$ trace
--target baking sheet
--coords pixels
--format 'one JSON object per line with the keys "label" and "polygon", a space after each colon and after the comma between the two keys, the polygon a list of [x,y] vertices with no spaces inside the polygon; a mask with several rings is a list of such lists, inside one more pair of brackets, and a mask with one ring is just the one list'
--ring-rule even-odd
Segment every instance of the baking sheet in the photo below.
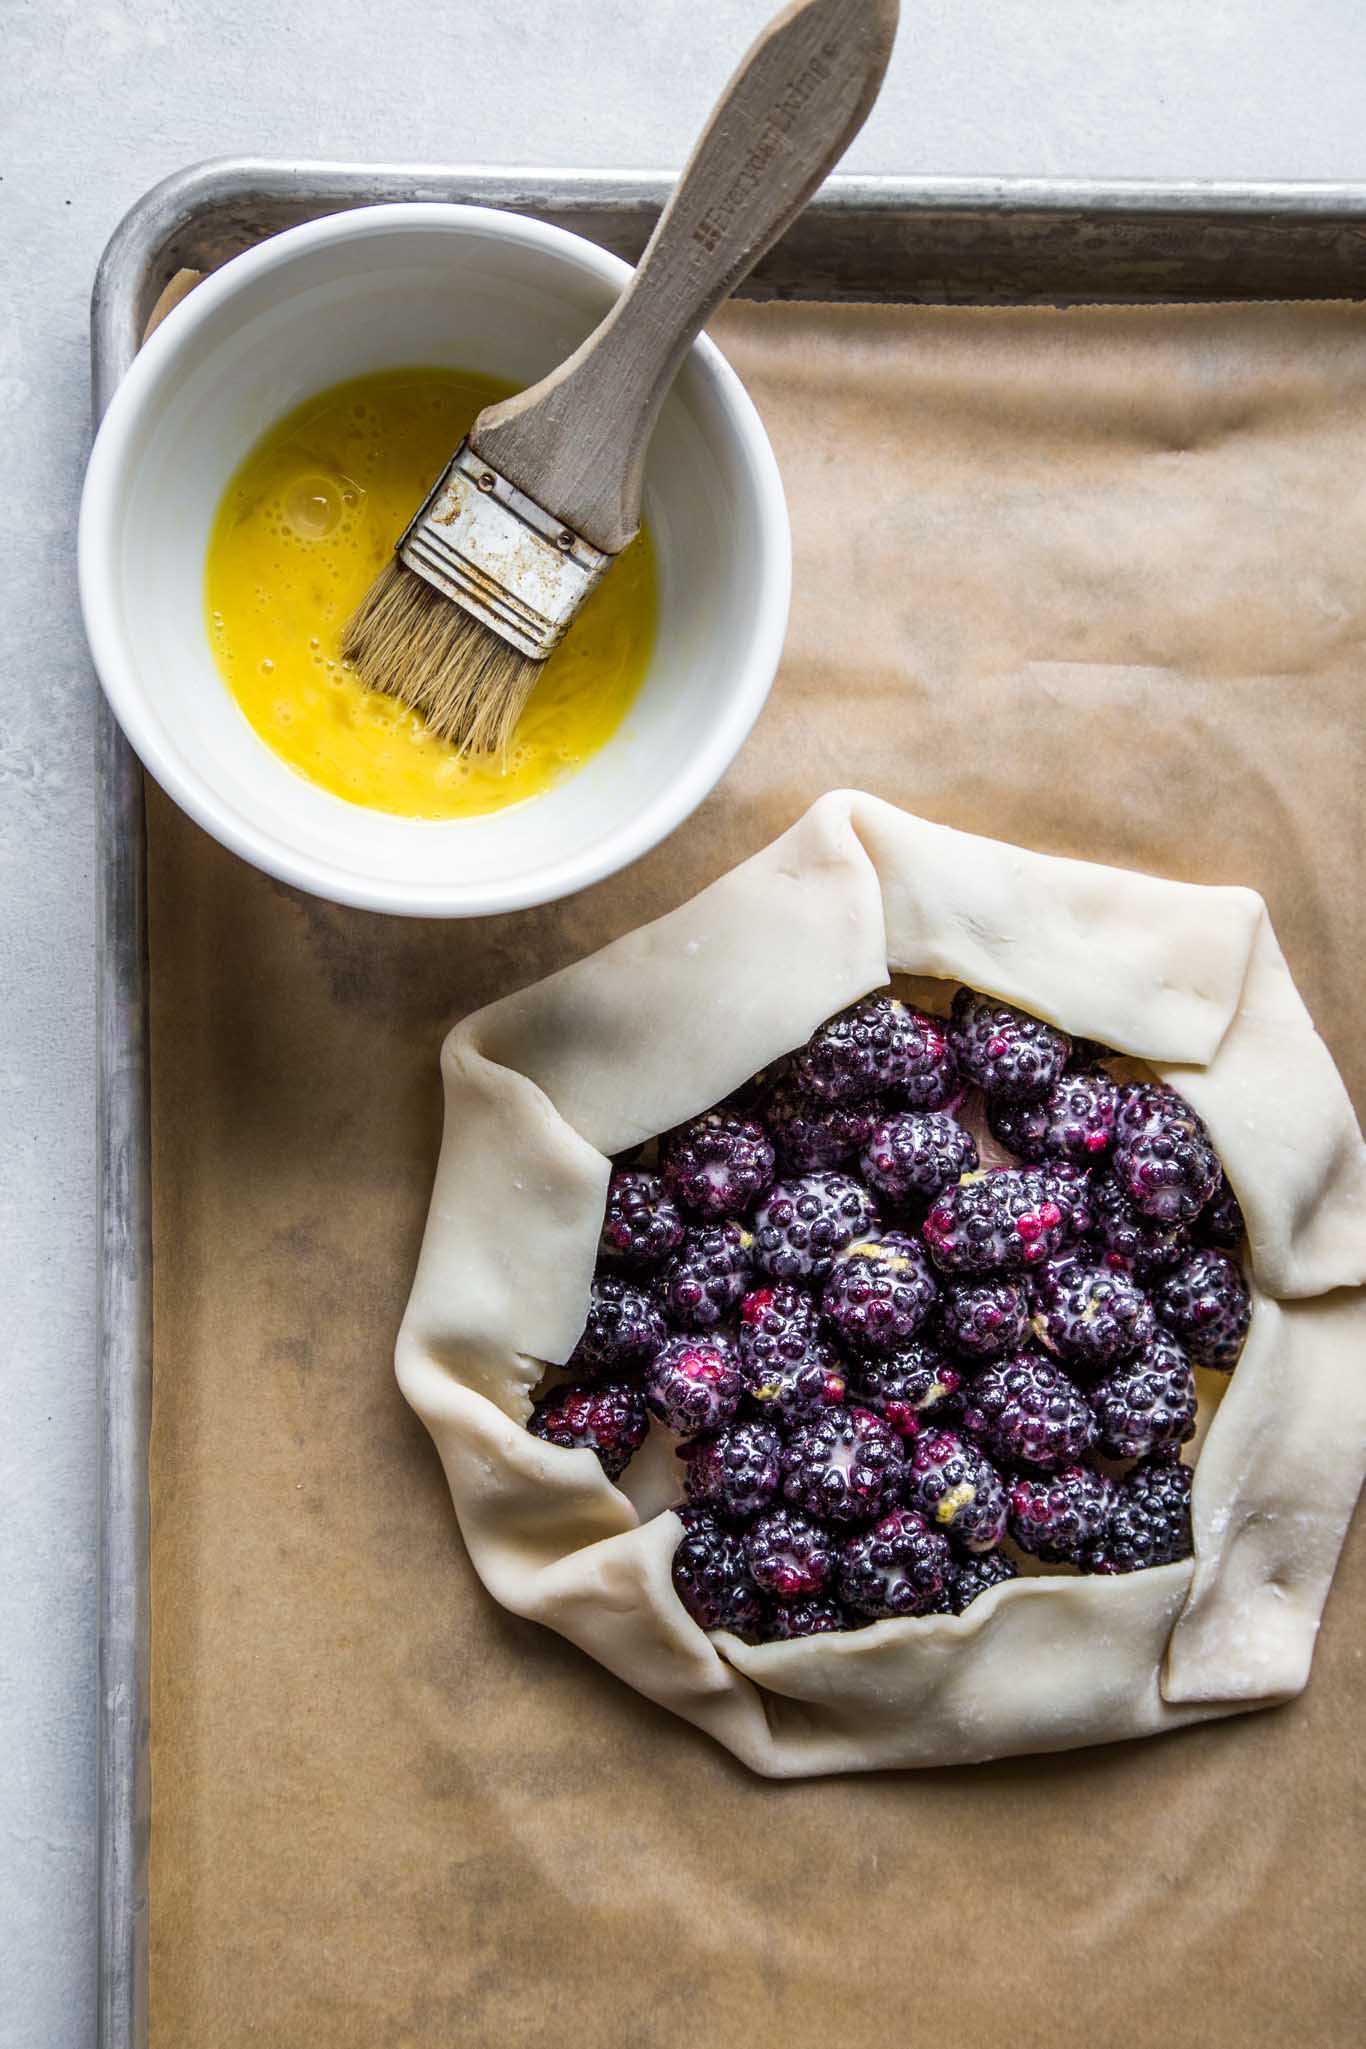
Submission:
{"label": "baking sheet", "polygon": [[[746,282],[745,295],[804,299],[981,304],[1326,298],[1366,295],[1366,185],[1332,182],[877,178],[836,175]],[[151,1201],[142,773],[101,701],[98,708],[98,1360],[100,1407],[98,1782],[99,1949],[97,2030],[101,2049],[146,2049],[148,1794],[148,1446],[151,1392]],[[104,249],[92,297],[92,376],[96,418],[131,361],[152,306],[180,270],[208,271],[267,234],[322,212],[403,198],[502,206],[583,232],[628,260],[636,259],[673,181],[666,173],[339,163],[224,158],[176,171],[136,201]]]}
{"label": "baking sheet", "polygon": [[565,904],[472,925],[414,925],[321,905],[244,868],[153,794],[149,836],[156,1214],[152,2042],[519,2045],[878,2044],[924,2031],[1032,2045],[1355,2043],[1362,2002],[1361,1530],[1348,1542],[1308,1695],[1284,1709],[1150,1743],[975,1769],[773,1786],[484,1596],[463,1557],[434,1455],[393,1388],[388,1356],[412,1269],[438,1134],[437,1044],[450,1019],[659,913],[776,834],[824,787],[852,783],[949,823],[1108,861],[1262,888],[1296,976],[1361,1105],[1366,1075],[1354,1011],[1364,935],[1360,908],[1366,308],[1348,305],[1055,313],[733,306],[715,326],[772,431],[793,507],[798,593],[788,654],[767,712],[722,787],[683,830],[634,869]]}

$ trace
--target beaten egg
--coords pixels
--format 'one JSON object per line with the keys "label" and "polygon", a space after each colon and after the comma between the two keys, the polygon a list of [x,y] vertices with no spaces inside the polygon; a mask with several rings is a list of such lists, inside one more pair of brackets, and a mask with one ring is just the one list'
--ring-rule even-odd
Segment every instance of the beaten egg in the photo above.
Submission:
{"label": "beaten egg", "polygon": [[479,376],[431,367],[361,376],[313,398],[280,420],[252,449],[228,486],[211,533],[206,574],[207,631],[221,674],[255,732],[295,771],[339,797],[385,812],[432,820],[483,814],[540,794],[577,769],[616,732],[644,678],[655,633],[656,579],[652,543],[643,529],[589,600],[539,678],[505,757],[463,754],[430,731],[419,715],[365,686],[340,658],[341,630],[429,488],[479,413],[514,388]]}

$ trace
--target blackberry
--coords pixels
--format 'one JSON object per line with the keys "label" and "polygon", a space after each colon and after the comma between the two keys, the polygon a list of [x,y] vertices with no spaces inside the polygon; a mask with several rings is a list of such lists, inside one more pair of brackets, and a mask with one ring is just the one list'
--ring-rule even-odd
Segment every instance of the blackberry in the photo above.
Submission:
{"label": "blackberry", "polygon": [[1120,1483],[1104,1530],[1082,1557],[1083,1570],[1103,1574],[1120,1574],[1175,1562],[1191,1555],[1193,1547],[1190,1504],[1192,1474],[1188,1467],[1165,1459],[1136,1465]]}
{"label": "blackberry", "polygon": [[1185,1125],[1189,1128],[1202,1128],[1194,1111],[1176,1091],[1161,1084],[1144,1082],[1118,1085],[1116,1100],[1116,1144],[1125,1147],[1137,1140],[1150,1137],[1169,1127]]}
{"label": "blackberry", "polygon": [[1032,1328],[1040,1343],[1076,1371],[1092,1376],[1131,1356],[1153,1339],[1157,1324],[1151,1303],[1128,1275],[1099,1266],[1084,1265],[1078,1260],[1055,1268],[1037,1294]]}
{"label": "blackberry", "polygon": [[915,1437],[925,1417],[941,1409],[957,1392],[961,1378],[932,1344],[918,1340],[880,1358],[856,1358],[850,1369],[850,1394],[854,1402],[875,1412],[901,1438]]}
{"label": "blackberry", "polygon": [[841,1632],[850,1626],[848,1619],[837,1601],[824,1595],[785,1601],[773,1601],[766,1609],[761,1631],[762,1640],[778,1642],[789,1641],[814,1634]]}
{"label": "blackberry", "polygon": [[771,1283],[759,1286],[746,1294],[741,1303],[738,1343],[751,1377],[756,1378],[776,1362],[797,1363],[819,1343],[821,1332],[819,1305],[813,1296],[803,1289],[788,1283]]}
{"label": "blackberry", "polygon": [[937,1107],[952,1096],[955,1080],[941,1021],[911,1010],[890,995],[880,994],[868,998],[820,1026],[793,1061],[792,1077],[800,1093],[823,1103],[856,1103],[892,1088],[915,1107]]}
{"label": "blackberry", "polygon": [[1090,1198],[1095,1234],[1104,1250],[1105,1263],[1115,1270],[1132,1272],[1139,1281],[1145,1283],[1158,1273],[1175,1263],[1189,1247],[1191,1235],[1188,1225],[1162,1222],[1139,1211],[1122,1188],[1109,1176],[1099,1177],[1092,1185]]}
{"label": "blackberry", "polygon": [[979,1281],[959,1282],[946,1286],[941,1296],[941,1327],[946,1342],[961,1356],[975,1360],[986,1360],[1020,1349],[1030,1329],[1030,1303],[1024,1284],[1004,1278],[985,1278]]}
{"label": "blackberry", "polygon": [[905,1006],[887,994],[876,994],[865,999],[820,1025],[793,1059],[792,1075],[797,1088],[810,1098],[827,1103],[862,1101],[896,1083],[904,1069],[908,1037]]}
{"label": "blackberry", "polygon": [[1204,1132],[1180,1126],[1170,1126],[1147,1137],[1138,1138],[1116,1150],[1114,1172],[1117,1181],[1142,1213],[1163,1223],[1189,1223],[1200,1213],[1217,1186],[1221,1170],[1218,1157]]}
{"label": "blackberry", "polygon": [[836,1260],[822,1293],[822,1317],[852,1349],[883,1354],[909,1342],[930,1316],[938,1295],[936,1280],[918,1240],[900,1233],[887,1233],[882,1239],[850,1245]]}
{"label": "blackberry", "polygon": [[874,1190],[898,1204],[913,1199],[929,1202],[978,1165],[978,1151],[970,1134],[954,1119],[940,1112],[902,1111],[886,1117],[874,1125],[859,1158],[864,1178]]}
{"label": "blackberry", "polygon": [[592,1279],[586,1325],[568,1362],[568,1368],[584,1379],[637,1372],[652,1358],[668,1334],[658,1303],[638,1285],[612,1274],[600,1273]]}
{"label": "blackberry", "polygon": [[1172,1450],[1190,1439],[1196,1429],[1196,1390],[1192,1369],[1184,1350],[1170,1334],[1160,1328],[1136,1356],[1118,1366],[1088,1390],[1088,1398],[1099,1427],[1099,1449],[1107,1456],[1118,1459],[1141,1458],[1159,1451]]}
{"label": "blackberry", "polygon": [[845,1399],[845,1380],[833,1352],[821,1333],[817,1306],[812,1298],[794,1287],[782,1284],[752,1291],[742,1301],[738,1336],[739,1352],[747,1375],[749,1399],[773,1420],[787,1425]]}
{"label": "blackberry", "polygon": [[990,1096],[1021,1103],[1047,1095],[1062,1075],[1072,1046],[1066,1034],[1025,1013],[967,988],[959,988],[953,997],[948,1041],[960,1073]]}
{"label": "blackberry", "polygon": [[662,1176],[671,1193],[689,1212],[706,1219],[740,1215],[774,1179],[774,1151],[767,1134],[757,1122],[722,1111],[711,1111],[667,1135],[661,1143]]}
{"label": "blackberry", "polygon": [[887,1423],[872,1411],[854,1406],[838,1406],[794,1427],[782,1450],[782,1490],[787,1501],[814,1518],[845,1524],[874,1520],[892,1506],[898,1496],[905,1468],[900,1440]]}
{"label": "blackberry", "polygon": [[670,1321],[686,1330],[711,1329],[739,1304],[752,1277],[753,1236],[734,1220],[692,1227],[658,1279],[659,1296]]}
{"label": "blackberry", "polygon": [[867,1237],[877,1227],[877,1216],[871,1198],[859,1182],[839,1173],[818,1173],[775,1184],[763,1199],[754,1217],[755,1261],[762,1270],[780,1280],[810,1279],[819,1282],[827,1278],[836,1255],[856,1239]]}
{"label": "blackberry", "polygon": [[949,1599],[949,1611],[960,1616],[972,1602],[992,1587],[1018,1577],[1018,1568],[1008,1556],[998,1550],[972,1556],[965,1560],[952,1560],[946,1586]]}
{"label": "blackberry", "polygon": [[1209,1201],[1221,1179],[1220,1163],[1201,1119],[1177,1092],[1164,1086],[1142,1083],[1123,1087],[1118,1090],[1116,1119],[1115,1178],[1140,1211],[1166,1224],[1189,1223]]}
{"label": "blackberry", "polygon": [[833,1347],[823,1337],[800,1364],[777,1363],[746,1391],[753,1412],[784,1428],[798,1421],[809,1419],[830,1407],[842,1404],[847,1400],[847,1374]]}
{"label": "blackberry", "polygon": [[650,1269],[660,1264],[682,1241],[685,1219],[657,1174],[638,1170],[620,1170],[613,1173],[609,1186],[601,1243],[602,1251],[634,1269]]}
{"label": "blackberry", "polygon": [[906,1108],[918,1110],[947,1110],[961,1100],[964,1087],[947,1040],[947,1020],[918,1010],[907,1010],[908,1024],[905,1066],[893,1089],[894,1097]]}
{"label": "blackberry", "polygon": [[526,1428],[535,1436],[562,1449],[593,1449],[609,1479],[617,1479],[645,1439],[649,1425],[641,1389],[633,1384],[608,1382],[590,1386],[573,1385],[556,1388],[536,1402]]}
{"label": "blackberry", "polygon": [[1251,1297],[1239,1266],[1226,1252],[1202,1247],[1194,1251],[1162,1279],[1155,1296],[1159,1317],[1182,1341],[1195,1364],[1231,1373],[1242,1351],[1251,1318]]}
{"label": "blackberry", "polygon": [[1098,1428],[1082,1392],[1047,1356],[1027,1350],[985,1368],[964,1392],[963,1428],[997,1458],[1047,1471],[1078,1461],[1094,1444]]}
{"label": "blackberry", "polygon": [[1226,1176],[1221,1174],[1219,1184],[1197,1220],[1196,1231],[1201,1242],[1229,1251],[1238,1250],[1245,1236],[1246,1224],[1239,1200]]}
{"label": "blackberry", "polygon": [[907,1010],[909,1026],[905,1072],[893,1090],[893,1099],[909,1111],[951,1111],[963,1098],[965,1087],[948,1043],[948,1018],[937,1018],[925,1010]]}
{"label": "blackberry", "polygon": [[929,1613],[945,1589],[952,1565],[947,1539],[930,1528],[923,1516],[913,1509],[899,1509],[884,1517],[871,1528],[848,1539],[841,1548],[839,1560],[839,1590],[844,1602],[860,1614],[876,1619]]}
{"label": "blackberry", "polygon": [[1028,1162],[1040,1164],[1067,1159],[1081,1166],[1094,1165],[1108,1154],[1113,1143],[1117,1093],[1116,1084],[1106,1075],[1068,1073],[1040,1100],[1024,1104],[996,1098],[988,1102],[987,1114],[990,1131],[1002,1145]]}
{"label": "blackberry", "polygon": [[975,1553],[995,1549],[1006,1532],[1008,1498],[999,1473],[977,1448],[948,1431],[934,1430],[919,1437],[909,1449],[909,1460],[904,1496],[908,1505],[920,1511],[932,1527],[954,1535],[964,1548]]}
{"label": "blackberry", "polygon": [[727,1424],[712,1435],[694,1441],[683,1450],[686,1461],[685,1489],[689,1500],[710,1507],[723,1516],[744,1520],[766,1506],[777,1492],[780,1476],[781,1441],[775,1431],[763,1423],[743,1420]]}
{"label": "blackberry", "polygon": [[743,1545],[739,1538],[720,1526],[713,1517],[691,1513],[672,1560],[672,1582],[685,1608],[703,1630],[729,1629],[743,1634],[758,1628],[764,1608],[757,1590],[748,1578]]}
{"label": "blackberry", "polygon": [[949,1272],[984,1272],[994,1268],[1018,1269],[1039,1263],[1090,1227],[1086,1177],[1068,1178],[1047,1168],[993,1169],[968,1177],[942,1195],[930,1210],[923,1225],[923,1237],[937,1266]]}
{"label": "blackberry", "polygon": [[719,1335],[702,1337],[674,1336],[667,1340],[646,1370],[643,1383],[646,1404],[651,1413],[684,1440],[718,1429],[733,1417],[746,1384],[742,1368],[730,1341]]}
{"label": "blackberry", "polygon": [[757,1516],[743,1538],[750,1578],[766,1593],[782,1598],[817,1593],[829,1582],[835,1566],[835,1545],[829,1530],[800,1514],[779,1507]]}
{"label": "blackberry", "polygon": [[1114,1483],[1104,1474],[1089,1467],[1073,1465],[1041,1478],[1018,1477],[1011,1483],[1009,1498],[1009,1532],[1020,1548],[1046,1562],[1078,1562],[1086,1548],[1097,1541],[1105,1529],[1115,1497]]}
{"label": "blackberry", "polygon": [[807,1098],[788,1086],[779,1086],[769,1097],[761,1114],[783,1172],[789,1175],[825,1171],[844,1166],[867,1140],[876,1116],[872,1106],[855,1104],[823,1104]]}

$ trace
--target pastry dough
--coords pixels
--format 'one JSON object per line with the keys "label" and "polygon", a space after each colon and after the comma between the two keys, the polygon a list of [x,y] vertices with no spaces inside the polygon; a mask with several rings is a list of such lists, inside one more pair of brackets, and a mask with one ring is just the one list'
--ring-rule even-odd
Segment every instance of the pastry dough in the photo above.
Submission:
{"label": "pastry dough", "polygon": [[[1318,1623],[1366,1460],[1366,1154],[1346,1090],[1293,985],[1261,899],[1249,890],[1178,883],[1034,853],[930,824],[864,794],[831,792],[779,840],[677,911],[457,1025],[444,1047],[445,1132],[422,1254],[396,1351],[400,1387],[436,1441],[469,1554],[486,1587],[507,1608],[553,1627],[647,1695],[708,1731],[758,1772],[779,1778],[883,1767],[947,1765],[1132,1737],[1289,1698],[1306,1685]],[[855,1632],[758,1646],[699,1630],[673,1592],[669,1568],[680,1525],[668,1511],[645,1517],[588,1451],[553,1448],[523,1428],[544,1363],[568,1358],[584,1320],[610,1168],[607,1156],[701,1112],[895,972],[944,980],[968,984],[1146,1062],[1181,1090],[1205,1119],[1246,1212],[1255,1305],[1249,1343],[1202,1442],[1193,1495],[1194,1559],[1122,1577],[1019,1578],[981,1595],[962,1616],[885,1621]],[[655,1447],[624,1476],[644,1502]]]}

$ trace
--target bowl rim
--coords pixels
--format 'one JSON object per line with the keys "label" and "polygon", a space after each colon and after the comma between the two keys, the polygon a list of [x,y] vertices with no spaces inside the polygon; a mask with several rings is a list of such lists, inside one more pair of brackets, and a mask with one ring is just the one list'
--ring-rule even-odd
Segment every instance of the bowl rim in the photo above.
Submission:
{"label": "bowl rim", "polygon": [[[249,285],[321,247],[361,237],[443,229],[558,253],[619,289],[633,273],[621,258],[565,228],[498,208],[423,200],[365,206],[319,217],[269,237],[212,272],[179,303],[144,343],[112,397],[94,440],[81,495],[77,537],[78,589],[86,636],[99,681],[125,737],[156,782],[211,836],[265,873],[308,893],[356,908],[417,917],[481,917],[528,908],[570,896],[635,862],[675,830],[713,789],[745,742],[771,689],[786,635],[792,584],[790,521],[777,460],[753,400],[715,343],[703,333],[685,359],[715,393],[760,509],[754,619],[728,698],[697,752],[646,808],[576,851],[507,880],[428,884],[359,874],[307,853],[240,815],[178,751],[166,747],[117,619],[119,508],[132,446],[164,380],[224,304]],[[412,833],[449,830],[465,821],[404,819]]]}

